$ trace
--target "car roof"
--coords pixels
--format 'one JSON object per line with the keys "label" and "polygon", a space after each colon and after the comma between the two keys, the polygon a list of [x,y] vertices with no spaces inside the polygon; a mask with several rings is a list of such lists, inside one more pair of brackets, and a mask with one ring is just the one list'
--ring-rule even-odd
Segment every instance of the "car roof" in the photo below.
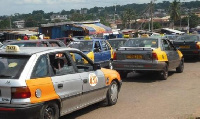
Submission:
{"label": "car roof", "polygon": [[52,52],[61,50],[60,51],[66,50],[70,50],[79,51],[78,49],[73,48],[69,48],[65,47],[67,48],[59,47],[20,47],[19,49],[21,50],[17,52],[7,52],[6,49],[4,49],[0,50],[0,54],[4,54],[17,55],[30,55],[38,53],[47,52],[47,51]]}
{"label": "car roof", "polygon": [[[78,40],[76,41],[100,41],[104,40],[105,42],[105,39],[91,39],[87,40],[83,39]],[[73,41],[72,40],[72,42],[73,42]]]}
{"label": "car roof", "polygon": [[107,39],[110,40],[129,40],[126,38],[116,38],[114,39]]}

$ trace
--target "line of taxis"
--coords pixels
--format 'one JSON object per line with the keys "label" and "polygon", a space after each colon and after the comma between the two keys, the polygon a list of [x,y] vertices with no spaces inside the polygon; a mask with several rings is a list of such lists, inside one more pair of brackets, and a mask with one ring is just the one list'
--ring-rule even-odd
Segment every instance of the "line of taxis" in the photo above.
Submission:
{"label": "line of taxis", "polygon": [[[121,46],[113,51],[108,41],[100,39],[86,40],[75,41],[70,43],[67,48],[41,47],[34,48],[26,47],[19,47],[15,45],[8,45],[6,49],[0,50],[0,119],[7,119],[11,118],[22,119],[57,119],[62,116],[95,103],[99,102],[105,105],[113,105],[117,103],[118,96],[122,83],[121,77],[126,77],[129,72],[135,71],[140,73],[147,72],[156,72],[160,78],[165,81],[168,77],[168,70],[175,69],[177,73],[182,73],[184,69],[184,55],[180,52],[188,49],[188,42],[184,41],[182,46],[180,41],[174,42],[174,46],[168,39],[154,38],[133,38],[128,40],[122,45],[121,41],[115,45]],[[195,40],[195,51],[191,52],[198,54],[200,50],[200,43]],[[111,69],[101,68],[103,66]]]}

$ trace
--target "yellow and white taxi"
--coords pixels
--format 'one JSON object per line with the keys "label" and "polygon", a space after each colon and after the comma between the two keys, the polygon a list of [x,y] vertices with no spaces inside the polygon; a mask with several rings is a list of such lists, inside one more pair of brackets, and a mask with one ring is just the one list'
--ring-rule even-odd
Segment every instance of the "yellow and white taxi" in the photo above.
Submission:
{"label": "yellow and white taxi", "polygon": [[116,104],[118,98],[118,94],[120,90],[122,82],[119,74],[115,70],[105,69],[100,67],[101,64],[95,63],[91,60],[79,50],[70,48],[38,47],[37,48],[31,47],[20,47],[13,45],[8,46],[4,49],[0,51],[0,119],[57,119],[61,116],[65,115],[74,111],[95,103],[100,102],[107,105],[112,105]]}

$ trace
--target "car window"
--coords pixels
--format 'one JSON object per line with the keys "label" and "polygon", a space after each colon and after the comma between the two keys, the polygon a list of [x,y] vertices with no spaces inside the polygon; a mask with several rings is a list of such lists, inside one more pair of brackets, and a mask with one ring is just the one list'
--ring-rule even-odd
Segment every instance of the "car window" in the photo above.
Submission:
{"label": "car window", "polygon": [[86,72],[93,71],[93,66],[91,62],[92,61],[90,61],[86,58],[82,55],[84,54],[82,54],[74,52],[70,52],[70,54],[78,70],[78,72]]}
{"label": "car window", "polygon": [[49,42],[52,48],[53,47],[59,47],[59,46],[58,42]]}
{"label": "car window", "polygon": [[170,51],[168,50],[172,50],[172,48],[167,41],[168,40],[164,40],[163,38],[163,50]]}
{"label": "car window", "polygon": [[71,74],[75,73],[75,70],[70,60],[65,53],[51,53],[50,55],[49,53],[50,65],[51,67],[50,68],[53,73],[53,75],[59,76],[60,75],[64,75]]}
{"label": "car window", "polygon": [[116,49],[123,46],[123,44],[127,41],[125,40],[110,40],[107,42],[109,42],[112,47],[112,48]]}
{"label": "car window", "polygon": [[101,49],[101,46],[99,42],[100,41],[95,41],[94,46],[94,50],[95,52],[99,52],[103,49]]}
{"label": "car window", "polygon": [[181,36],[177,38],[178,40],[187,41],[199,41],[199,37],[194,35],[184,35],[186,36]]}
{"label": "car window", "polygon": [[36,78],[45,77],[49,76],[48,63],[47,57],[48,56],[44,55],[40,57],[37,62],[34,68],[31,78]]}
{"label": "car window", "polygon": [[105,41],[101,41],[102,46],[102,50],[106,51],[109,50],[109,47]]}
{"label": "car window", "polygon": [[140,38],[142,39],[131,39],[127,41],[124,43],[124,47],[149,47],[158,48],[158,39],[150,39],[146,38],[148,39],[144,39]]}
{"label": "car window", "polygon": [[0,79],[7,79],[7,78],[11,79],[15,79],[19,78],[20,75],[30,56],[24,56],[16,55],[18,56],[8,55],[0,55]]}

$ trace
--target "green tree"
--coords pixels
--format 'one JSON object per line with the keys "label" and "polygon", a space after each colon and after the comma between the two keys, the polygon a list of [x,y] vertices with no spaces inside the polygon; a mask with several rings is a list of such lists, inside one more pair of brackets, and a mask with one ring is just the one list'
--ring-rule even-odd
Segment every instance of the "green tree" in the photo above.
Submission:
{"label": "green tree", "polygon": [[174,26],[174,22],[175,22],[180,19],[180,2],[176,0],[175,0],[171,3],[170,8],[170,18],[173,24],[173,28]]}
{"label": "green tree", "polygon": [[133,20],[137,21],[136,20],[136,15],[134,10],[132,9],[128,9],[125,11],[124,12],[121,17],[122,17],[122,21],[126,29],[127,28],[132,28],[131,25]]}
{"label": "green tree", "polygon": [[10,19],[8,18],[6,18],[1,21],[0,22],[0,29],[6,29],[10,28]]}
{"label": "green tree", "polygon": [[25,27],[34,27],[38,26],[37,22],[31,17],[30,17],[26,19],[25,22]]}

